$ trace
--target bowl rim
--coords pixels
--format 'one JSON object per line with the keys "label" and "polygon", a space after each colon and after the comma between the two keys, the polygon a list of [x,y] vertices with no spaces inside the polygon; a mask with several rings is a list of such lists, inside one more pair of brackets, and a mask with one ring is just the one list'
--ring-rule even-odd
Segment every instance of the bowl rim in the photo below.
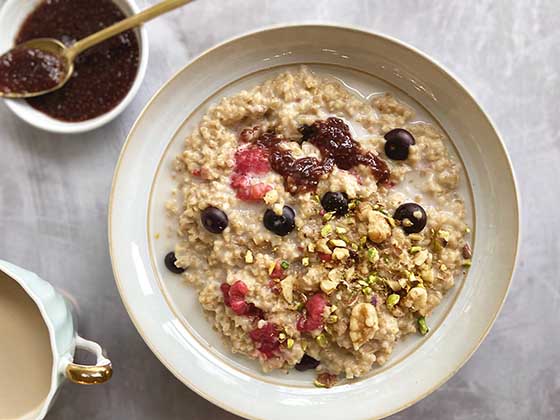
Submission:
{"label": "bowl rim", "polygon": [[[21,110],[35,110],[22,99],[3,99],[7,107],[19,118],[32,126],[48,132],[64,134],[77,134],[93,130],[102,126],[110,122],[122,113],[125,109],[132,101],[137,94],[144,80],[147,69],[149,57],[149,42],[147,30],[145,24],[136,28],[138,34],[138,38],[140,51],[140,58],[137,73],[130,89],[124,98],[113,108],[107,112],[94,118],[78,122],[69,122],[55,119],[45,114],[46,120],[37,121],[32,114]],[[8,11],[19,6],[21,0],[7,0],[0,9],[0,28],[3,22],[7,20],[6,15]],[[119,0],[128,5],[130,9],[131,13],[123,9],[119,4],[115,3],[123,12],[127,17],[140,12],[141,10],[135,0]],[[12,26],[21,25],[21,21],[11,25]]]}
{"label": "bowl rim", "polygon": [[425,398],[443,385],[459,371],[474,354],[487,336],[501,311],[506,300],[516,271],[520,248],[521,228],[521,213],[519,189],[512,163],[499,130],[491,118],[483,109],[473,94],[468,90],[463,81],[445,66],[417,48],[392,36],[359,25],[349,24],[343,24],[331,21],[301,21],[294,23],[282,23],[261,26],[227,38],[197,55],[190,60],[170,77],[157,89],[141,111],[131,128],[122,146],[115,168],[110,193],[108,208],[108,240],[109,250],[115,282],[125,308],[133,324],[149,348],[165,367],[177,378],[200,396],[217,406],[239,416],[249,419],[259,420],[260,418],[231,407],[201,390],[181,374],[171,365],[148,339],[140,324],[134,315],[125,293],[116,268],[112,236],[113,227],[112,210],[114,205],[116,186],[120,168],[129,144],[143,116],[155,101],[163,92],[184,70],[214,51],[228,44],[263,32],[300,27],[335,29],[361,33],[365,35],[374,36],[409,50],[444,72],[466,97],[470,99],[480,113],[486,120],[498,141],[500,150],[505,158],[511,181],[515,200],[513,212],[515,216],[516,225],[511,228],[515,230],[515,243],[511,269],[507,279],[507,286],[495,312],[485,327],[483,333],[472,348],[467,352],[465,357],[448,374],[422,394],[396,408],[370,419],[380,419],[393,415],[406,409]]}

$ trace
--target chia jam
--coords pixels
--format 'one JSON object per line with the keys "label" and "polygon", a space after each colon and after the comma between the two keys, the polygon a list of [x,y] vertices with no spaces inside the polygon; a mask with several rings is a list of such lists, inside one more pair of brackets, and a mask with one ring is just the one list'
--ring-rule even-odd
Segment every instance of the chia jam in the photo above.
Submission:
{"label": "chia jam", "polygon": [[353,139],[348,126],[339,118],[332,117],[325,120],[319,120],[310,125],[303,126],[300,130],[302,142],[308,141],[320,150],[322,159],[318,159],[314,157],[307,157],[296,159],[289,150],[285,150],[280,147],[280,143],[286,141],[273,133],[264,133],[256,141],[256,145],[268,152],[268,158],[271,169],[283,177],[287,191],[293,194],[315,190],[320,179],[332,171],[335,166],[344,170],[349,170],[359,165],[364,165],[369,167],[372,173],[379,183],[388,182],[390,171],[386,163],[375,154],[362,150],[361,146]]}
{"label": "chia jam", "polygon": [[[94,118],[106,113],[117,106],[124,98],[131,88],[139,68],[139,46],[137,37],[133,31],[129,30],[107,40],[85,51],[76,58],[74,73],[68,82],[60,89],[45,95],[27,99],[28,103],[34,108],[56,119],[71,122],[78,122]],[[15,40],[16,45],[32,39],[45,37],[58,39],[66,45],[70,45],[88,36],[125,18],[124,14],[112,0],[43,0],[23,23]]]}
{"label": "chia jam", "polygon": [[51,89],[55,87],[64,79],[66,66],[62,58],[39,49],[38,48],[16,48],[0,56],[0,92],[8,94],[11,93],[35,93]]}

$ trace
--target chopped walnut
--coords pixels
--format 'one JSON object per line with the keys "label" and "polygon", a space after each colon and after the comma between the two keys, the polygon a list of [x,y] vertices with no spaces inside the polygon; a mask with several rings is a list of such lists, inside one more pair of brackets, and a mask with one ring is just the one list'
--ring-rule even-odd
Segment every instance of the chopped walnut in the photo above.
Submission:
{"label": "chopped walnut", "polygon": [[339,282],[335,280],[327,279],[323,279],[320,284],[321,289],[325,294],[330,295],[337,287]]}
{"label": "chopped walnut", "polygon": [[391,227],[385,216],[380,212],[375,210],[369,205],[361,206],[358,213],[359,220],[367,222],[368,238],[375,243],[381,243],[390,237],[392,232]]}
{"label": "chopped walnut", "polygon": [[422,287],[414,287],[409,291],[407,295],[403,298],[402,303],[403,306],[410,309],[415,312],[417,311],[424,315],[427,304],[427,291]]}
{"label": "chopped walnut", "polygon": [[327,239],[319,239],[316,244],[316,245],[315,249],[319,252],[330,255],[332,252],[330,248],[328,247],[327,243]]}
{"label": "chopped walnut", "polygon": [[413,261],[416,266],[420,266],[425,263],[429,256],[429,254],[428,250],[424,249],[415,254]]}
{"label": "chopped walnut", "polygon": [[294,278],[293,276],[289,276],[284,279],[281,282],[282,295],[284,298],[288,303],[292,303],[293,299],[293,292]]}
{"label": "chopped walnut", "polygon": [[355,350],[357,350],[364,344],[373,338],[379,327],[377,312],[374,306],[369,303],[358,303],[352,310],[349,327],[349,334]]}
{"label": "chopped walnut", "polygon": [[335,248],[333,251],[333,257],[335,260],[339,260],[341,261],[349,257],[350,255],[349,250],[345,248]]}

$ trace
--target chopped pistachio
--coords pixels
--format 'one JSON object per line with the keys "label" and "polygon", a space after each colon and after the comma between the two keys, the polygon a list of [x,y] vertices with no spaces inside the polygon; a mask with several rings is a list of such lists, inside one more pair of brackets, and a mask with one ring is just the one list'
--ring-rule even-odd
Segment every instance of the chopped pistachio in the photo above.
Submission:
{"label": "chopped pistachio", "polygon": [[416,253],[422,250],[422,247],[420,246],[412,246],[409,251],[412,254]]}
{"label": "chopped pistachio", "polygon": [[387,297],[386,304],[389,309],[393,308],[399,302],[400,298],[401,297],[397,294],[392,294]]}
{"label": "chopped pistachio", "polygon": [[315,244],[311,243],[309,243],[307,248],[309,252],[313,253],[315,250]]}
{"label": "chopped pistachio", "polygon": [[336,233],[340,235],[347,233],[347,229],[346,229],[342,227],[337,226],[335,229]]}
{"label": "chopped pistachio", "polygon": [[440,270],[444,272],[448,270],[448,268],[445,264],[441,264],[440,266]]}
{"label": "chopped pistachio", "polygon": [[423,317],[419,317],[417,321],[418,325],[418,330],[421,335],[426,335],[429,331],[429,327],[428,327],[426,322],[425,317],[421,316]]}
{"label": "chopped pistachio", "polygon": [[374,274],[369,274],[367,280],[368,284],[371,285],[375,283],[379,280],[379,278],[378,276]]}
{"label": "chopped pistachio", "polygon": [[464,260],[463,263],[463,267],[471,267],[472,263],[472,262],[469,258],[468,260]]}
{"label": "chopped pistachio", "polygon": [[359,248],[358,244],[354,243],[352,243],[351,242],[350,247],[353,251],[358,251],[359,249]]}
{"label": "chopped pistachio", "polygon": [[336,305],[332,305],[330,308],[330,312],[333,313],[337,311],[338,307]]}
{"label": "chopped pistachio", "polygon": [[369,295],[373,293],[373,291],[371,287],[368,286],[362,289],[362,293],[366,295]]}
{"label": "chopped pistachio", "polygon": [[465,228],[465,233],[470,233],[471,231],[472,230],[468,227]]}
{"label": "chopped pistachio", "polygon": [[362,245],[362,246],[366,244],[367,240],[367,237],[366,236],[362,236],[360,239],[360,245]]}
{"label": "chopped pistachio", "polygon": [[335,214],[334,210],[333,212],[328,212],[323,215],[323,221],[327,222],[332,219]]}
{"label": "chopped pistachio", "polygon": [[290,265],[288,261],[284,260],[282,260],[282,262],[280,264],[281,268],[285,270],[287,270],[288,269]]}
{"label": "chopped pistachio", "polygon": [[338,239],[331,239],[328,243],[335,247],[340,247],[345,248],[347,245],[345,241]]}
{"label": "chopped pistachio", "polygon": [[345,235],[339,235],[340,239],[341,239],[347,243],[350,243],[351,242],[349,238]]}
{"label": "chopped pistachio", "polygon": [[303,302],[299,302],[294,306],[294,310],[299,312],[300,311],[304,309],[305,307],[305,303]]}
{"label": "chopped pistachio", "polygon": [[[387,216],[386,219],[389,224],[392,228],[395,228],[397,225],[394,218],[389,216]],[[407,220],[409,219],[404,219]]]}
{"label": "chopped pistachio", "polygon": [[367,287],[369,285],[366,281],[362,280],[358,280],[358,282],[357,283],[362,286],[365,287]]}
{"label": "chopped pistachio", "polygon": [[307,349],[308,345],[307,341],[304,339],[302,339],[301,342],[301,346],[303,351],[305,351]]}
{"label": "chopped pistachio", "polygon": [[379,258],[379,253],[377,249],[378,248],[370,248],[367,250],[368,260],[370,263],[374,263],[378,262]]}
{"label": "chopped pistachio", "polygon": [[322,348],[324,348],[328,346],[328,340],[326,336],[322,333],[315,338],[315,339],[318,345]]}
{"label": "chopped pistachio", "polygon": [[408,238],[413,241],[421,241],[423,239],[422,235],[421,235],[417,233],[413,233],[408,235]]}
{"label": "chopped pistachio", "polygon": [[254,260],[253,254],[251,250],[247,250],[246,254],[245,255],[245,261],[247,264],[251,264],[255,261]]}
{"label": "chopped pistachio", "polygon": [[353,209],[357,207],[357,206],[360,202],[359,200],[355,199],[350,201],[348,207],[349,209]]}
{"label": "chopped pistachio", "polygon": [[302,257],[302,265],[305,266],[309,266],[309,259],[308,257],[304,257],[303,259]]}
{"label": "chopped pistachio", "polygon": [[330,224],[326,224],[328,225],[323,226],[320,232],[322,237],[324,238],[328,236],[332,231],[332,227]]}
{"label": "chopped pistachio", "polygon": [[294,345],[294,340],[292,338],[288,338],[286,342],[286,345],[287,349],[292,349]]}
{"label": "chopped pistachio", "polygon": [[333,324],[337,322],[338,320],[338,316],[336,315],[330,315],[327,319],[327,323],[329,324]]}
{"label": "chopped pistachio", "polygon": [[404,218],[401,223],[405,227],[409,227],[413,226],[413,222],[407,218]]}
{"label": "chopped pistachio", "polygon": [[439,230],[437,233],[437,237],[438,237],[446,241],[449,241],[450,234],[448,231],[444,230]]}
{"label": "chopped pistachio", "polygon": [[278,337],[279,341],[283,342],[287,337],[285,333],[284,332],[280,332],[278,335]]}

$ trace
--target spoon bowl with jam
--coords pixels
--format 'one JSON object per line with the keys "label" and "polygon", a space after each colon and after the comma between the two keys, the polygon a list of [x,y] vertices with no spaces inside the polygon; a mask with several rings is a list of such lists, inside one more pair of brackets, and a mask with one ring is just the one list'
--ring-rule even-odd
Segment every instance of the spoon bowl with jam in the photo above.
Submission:
{"label": "spoon bowl with jam", "polygon": [[74,69],[74,62],[77,56],[86,50],[110,38],[163,14],[186,4],[193,0],[165,0],[137,14],[120,21],[98,32],[92,34],[69,46],[54,38],[41,38],[33,39],[18,45],[0,56],[0,97],[9,98],[29,98],[43,95],[59,89],[64,86],[72,76]]}

